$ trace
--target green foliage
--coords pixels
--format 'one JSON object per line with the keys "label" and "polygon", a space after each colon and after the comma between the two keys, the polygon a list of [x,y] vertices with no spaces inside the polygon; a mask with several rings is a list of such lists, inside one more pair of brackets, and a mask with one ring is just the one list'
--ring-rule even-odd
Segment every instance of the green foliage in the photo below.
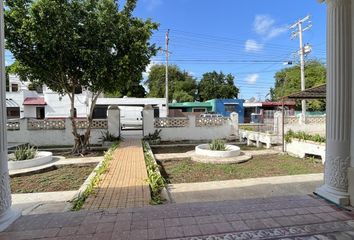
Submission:
{"label": "green foliage", "polygon": [[148,179],[146,180],[149,184],[151,191],[152,204],[162,204],[164,200],[162,199],[161,194],[162,189],[165,187],[166,183],[165,179],[161,176],[159,169],[159,168],[149,150],[148,145],[144,142],[143,141],[143,145],[145,160],[148,177]]}
{"label": "green foliage", "polygon": [[213,99],[219,99],[238,98],[239,89],[234,85],[234,76],[230,74],[226,75],[221,72],[219,74],[215,71],[212,72],[204,73],[198,87],[201,100],[202,101]]}
{"label": "green foliage", "polygon": [[148,136],[144,136],[143,140],[150,141],[162,140],[161,139],[161,138],[160,134],[162,130],[161,129],[157,129],[153,132],[155,133],[150,134],[152,133],[149,133]]}
{"label": "green foliage", "polygon": [[308,133],[302,131],[298,132],[294,132],[291,130],[289,130],[285,135],[285,140],[287,143],[291,143],[292,141],[292,139],[297,139],[301,141],[306,141],[306,140],[315,142],[322,143],[326,142],[326,138],[321,136],[322,135],[317,134],[313,135],[307,134]]}
{"label": "green foliage", "polygon": [[[283,69],[275,74],[275,83],[274,87],[270,89],[271,100],[277,101],[284,96],[301,91],[301,82],[300,67],[301,66],[297,65],[292,67]],[[306,89],[322,84],[326,83],[326,68],[323,63],[316,60],[313,60],[306,63],[305,68]],[[307,109],[310,111],[324,111],[326,105],[324,100],[311,100],[307,102]],[[297,111],[301,109],[301,101],[298,101],[296,107]],[[284,85],[284,90],[282,89]]]}
{"label": "green foliage", "polygon": [[[122,8],[118,8],[115,0],[17,0],[6,1],[5,16],[6,46],[13,54],[29,80],[45,84],[51,89],[63,95],[68,95],[71,101],[70,115],[75,127],[74,116],[75,89],[82,87],[92,92],[90,113],[88,117],[89,122],[92,123],[92,114],[98,97],[102,92],[109,93],[119,92],[123,94],[128,91],[127,86],[134,87],[140,83],[142,75],[152,56],[156,54],[157,48],[148,42],[158,25],[150,20],[143,20],[132,15],[138,0],[127,0]],[[76,145],[81,143],[80,135],[74,126],[73,131]],[[90,130],[88,127],[83,145],[88,144]]]}
{"label": "green foliage", "polygon": [[15,158],[14,161],[19,161],[31,159],[35,158],[35,157],[37,154],[37,149],[35,147],[27,145],[23,146],[17,147],[14,153]]}
{"label": "green foliage", "polygon": [[102,141],[117,142],[120,140],[120,136],[115,136],[115,135],[110,133],[109,131],[104,131],[106,132],[101,132],[101,137],[99,139]]}
{"label": "green foliage", "polygon": [[214,139],[209,145],[210,150],[217,151],[226,151],[227,149],[225,143],[225,141],[220,139]]}
{"label": "green foliage", "polygon": [[254,131],[254,127],[248,126],[239,126],[239,129],[249,131]]}
{"label": "green foliage", "polygon": [[[169,73],[169,99],[171,100],[173,99],[179,102],[188,101],[193,101],[195,93],[197,89],[196,81],[190,74],[185,71],[183,71],[175,65],[170,65],[168,69]],[[147,80],[145,82],[149,89],[148,97],[154,97],[161,98],[165,97],[165,75],[166,77],[165,65],[158,64],[160,65],[153,65],[150,70]]]}
{"label": "green foliage", "polygon": [[109,166],[109,162],[111,161],[113,157],[113,153],[118,147],[118,142],[115,142],[104,155],[104,159],[101,165],[98,169],[95,170],[95,175],[94,177],[84,191],[77,197],[72,201],[72,206],[71,210],[74,211],[79,211],[82,207],[85,202],[86,199],[94,192],[100,181],[101,177],[101,175],[108,171]]}

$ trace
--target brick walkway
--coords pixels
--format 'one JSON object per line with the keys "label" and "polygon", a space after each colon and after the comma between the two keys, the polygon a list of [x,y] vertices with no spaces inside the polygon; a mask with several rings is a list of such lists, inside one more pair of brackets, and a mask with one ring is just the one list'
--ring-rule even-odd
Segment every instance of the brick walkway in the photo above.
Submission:
{"label": "brick walkway", "polygon": [[95,195],[93,193],[86,201],[83,207],[84,209],[91,210],[114,208],[119,208],[140,207],[149,205],[150,195],[149,185],[144,181],[147,179],[147,175],[142,146],[140,139],[125,139],[114,153],[113,158],[110,163],[109,171],[102,176],[102,180]]}
{"label": "brick walkway", "polygon": [[0,240],[32,239],[63,240],[75,239],[126,240],[162,239],[215,240],[259,240],[268,239],[307,240],[327,240],[331,239],[346,240],[354,239],[354,215],[349,212],[341,210],[314,196],[297,196],[295,197],[282,197],[216,202],[180,204],[174,204],[137,208],[71,212],[55,214],[27,215],[22,217],[0,234]]}

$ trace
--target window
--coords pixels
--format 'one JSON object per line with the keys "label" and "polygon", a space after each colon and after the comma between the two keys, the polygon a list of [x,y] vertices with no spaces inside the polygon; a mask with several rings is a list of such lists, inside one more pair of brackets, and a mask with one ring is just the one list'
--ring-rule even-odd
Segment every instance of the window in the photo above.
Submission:
{"label": "window", "polygon": [[39,119],[44,119],[45,117],[45,107],[36,107],[36,118]]}
{"label": "window", "polygon": [[236,105],[234,104],[226,104],[224,105],[225,109],[225,112],[235,112],[236,110]]}
{"label": "window", "polygon": [[159,113],[159,108],[154,108],[154,118],[159,118],[160,112]]}
{"label": "window", "polygon": [[96,105],[93,111],[93,119],[106,119],[107,117],[107,112],[108,106],[102,106],[104,105],[98,106]]}
{"label": "window", "polygon": [[19,88],[18,90],[18,84],[11,84],[12,93],[13,92],[18,92]]}
{"label": "window", "polygon": [[20,108],[18,107],[7,107],[7,118],[10,119],[20,118]]}
{"label": "window", "polygon": [[203,113],[207,112],[207,109],[205,108],[193,108],[193,112],[199,112]]}

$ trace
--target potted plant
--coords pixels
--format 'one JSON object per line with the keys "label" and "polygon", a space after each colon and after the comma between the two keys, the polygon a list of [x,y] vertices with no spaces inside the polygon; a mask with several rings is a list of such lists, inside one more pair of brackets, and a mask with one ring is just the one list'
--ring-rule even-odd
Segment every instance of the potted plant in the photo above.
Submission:
{"label": "potted plant", "polygon": [[142,139],[149,142],[149,144],[159,144],[161,142],[161,138],[160,133],[161,133],[161,129],[158,130],[156,129],[153,134],[149,133],[150,134],[146,136]]}
{"label": "potted plant", "polygon": [[113,134],[112,134],[108,131],[104,132],[101,132],[102,136],[99,139],[101,140],[102,144],[103,147],[107,147],[111,146],[114,142],[116,142],[120,140],[120,136],[116,136]]}

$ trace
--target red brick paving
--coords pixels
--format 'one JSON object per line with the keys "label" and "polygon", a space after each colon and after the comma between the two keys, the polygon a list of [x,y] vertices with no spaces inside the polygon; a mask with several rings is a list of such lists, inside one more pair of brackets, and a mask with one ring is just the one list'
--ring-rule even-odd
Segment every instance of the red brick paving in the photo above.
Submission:
{"label": "red brick paving", "polygon": [[90,210],[117,208],[140,207],[149,205],[150,199],[150,192],[149,185],[146,183],[147,175],[142,146],[140,139],[125,139],[120,145],[113,155],[113,159],[111,160],[108,172],[102,176],[102,180],[95,194],[91,194],[84,204],[83,209]]}

